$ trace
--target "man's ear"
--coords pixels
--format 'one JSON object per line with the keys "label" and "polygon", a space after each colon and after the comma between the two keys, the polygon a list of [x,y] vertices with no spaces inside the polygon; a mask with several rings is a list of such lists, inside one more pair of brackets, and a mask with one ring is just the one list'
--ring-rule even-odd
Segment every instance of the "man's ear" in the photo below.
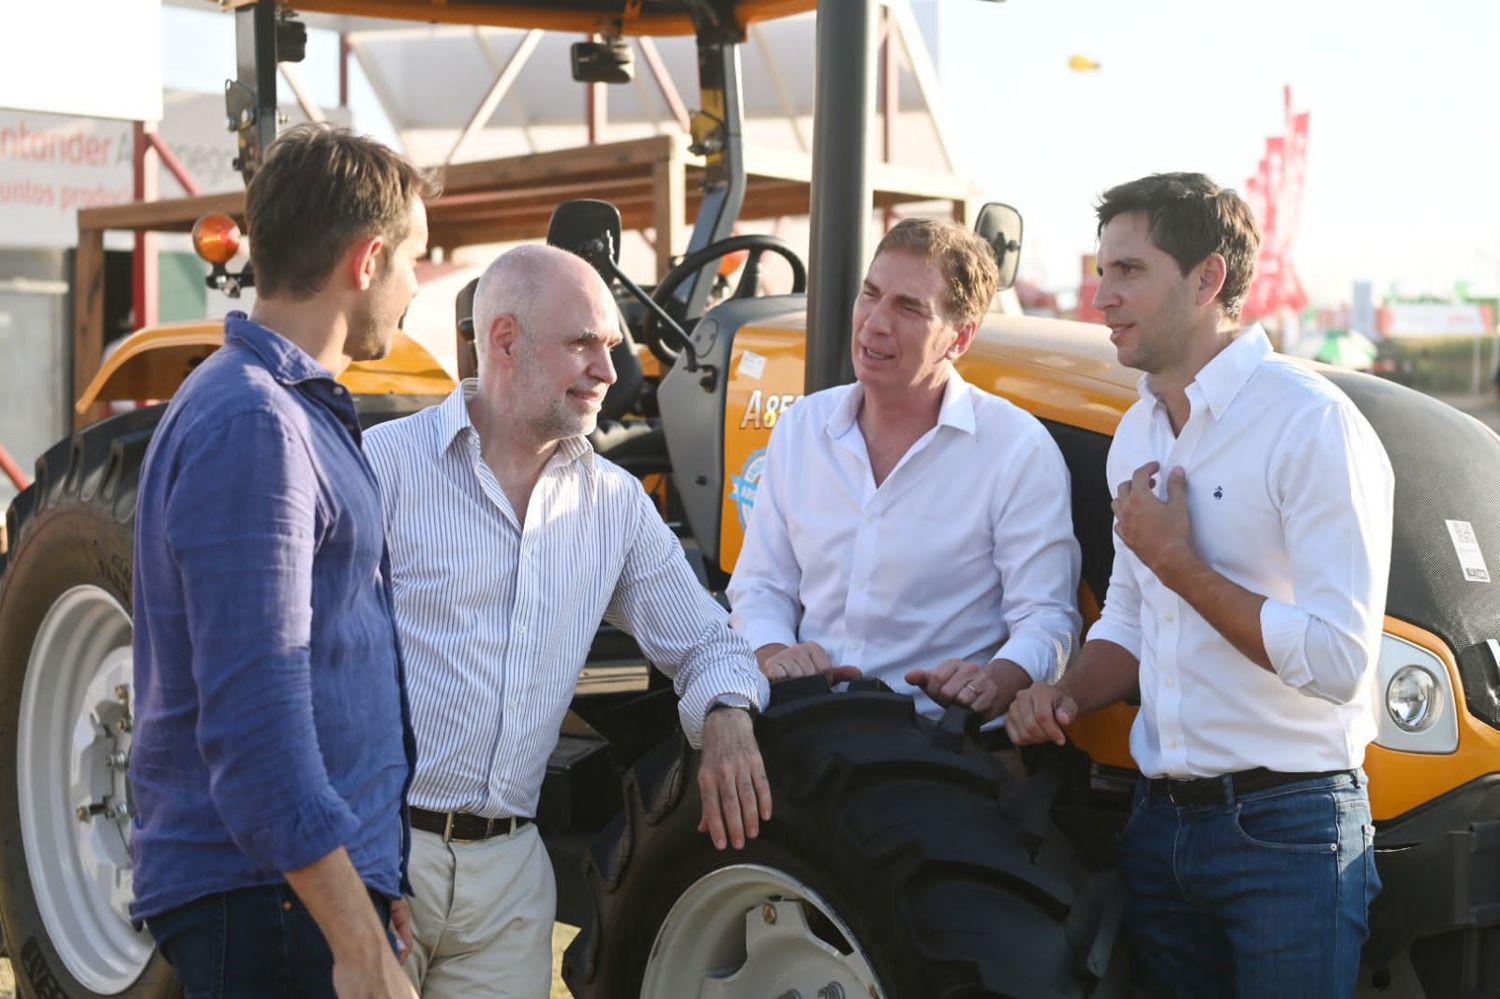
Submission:
{"label": "man's ear", "polygon": [[955,324],[955,338],[944,356],[951,361],[955,361],[965,353],[971,346],[977,334],[980,324],[978,320],[972,320],[959,324]]}
{"label": "man's ear", "polygon": [[1227,276],[1227,264],[1225,258],[1215,251],[1198,264],[1198,278],[1195,289],[1195,300],[1197,305],[1205,306],[1214,301],[1219,295]]}
{"label": "man's ear", "polygon": [[361,238],[352,244],[346,254],[348,269],[355,288],[361,292],[368,291],[380,273],[381,267],[381,253],[385,246],[383,237],[377,235]]}
{"label": "man's ear", "polygon": [[489,358],[493,361],[507,362],[513,355],[513,351],[521,334],[521,329],[514,315],[510,314],[501,314],[494,318],[485,334]]}

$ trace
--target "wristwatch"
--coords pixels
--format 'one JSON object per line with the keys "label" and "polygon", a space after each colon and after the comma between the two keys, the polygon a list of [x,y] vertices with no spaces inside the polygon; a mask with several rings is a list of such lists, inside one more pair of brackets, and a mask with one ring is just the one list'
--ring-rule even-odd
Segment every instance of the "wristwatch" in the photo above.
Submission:
{"label": "wristwatch", "polygon": [[745,696],[734,693],[727,693],[717,696],[711,704],[708,713],[724,708],[738,709],[748,712],[753,717],[758,713],[754,704]]}

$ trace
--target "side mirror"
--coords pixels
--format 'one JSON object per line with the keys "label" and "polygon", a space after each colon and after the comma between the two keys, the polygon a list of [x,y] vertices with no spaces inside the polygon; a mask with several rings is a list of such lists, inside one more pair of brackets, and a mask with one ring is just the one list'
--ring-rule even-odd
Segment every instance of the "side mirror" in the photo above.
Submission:
{"label": "side mirror", "polygon": [[975,223],[975,232],[993,247],[1000,275],[999,290],[1009,288],[1014,283],[1019,262],[1023,227],[1021,214],[1011,206],[992,202],[982,206]]}
{"label": "side mirror", "polygon": [[633,55],[628,43],[617,37],[599,42],[590,41],[574,43],[570,50],[572,78],[577,82],[588,83],[626,84],[633,80]]}
{"label": "side mirror", "polygon": [[555,209],[550,222],[547,237],[547,244],[571,252],[587,261],[609,284],[615,273],[618,262],[622,228],[619,210],[612,204],[603,200],[580,199],[563,202]]}

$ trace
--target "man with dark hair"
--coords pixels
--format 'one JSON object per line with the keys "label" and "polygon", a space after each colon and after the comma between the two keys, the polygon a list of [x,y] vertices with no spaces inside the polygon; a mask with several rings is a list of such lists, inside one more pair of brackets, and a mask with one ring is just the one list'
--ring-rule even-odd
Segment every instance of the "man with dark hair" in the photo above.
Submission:
{"label": "man with dark hair", "polygon": [[857,383],[809,395],[779,419],[772,433],[744,544],[729,589],[734,624],[751,642],[764,673],[772,680],[821,672],[841,680],[864,672],[915,696],[923,714],[936,715],[947,700],[965,704],[989,719],[1004,712],[1018,689],[1050,677],[1067,658],[1077,635],[1076,595],[1081,561],[1070,518],[1069,476],[1059,450],[1038,420],[1011,404],[964,382],[953,363],[970,347],[999,281],[993,251],[981,238],[951,220],[908,219],[896,224],[878,246],[853,310],[852,352]]}
{"label": "man with dark hair", "polygon": [[1121,870],[1131,897],[1127,918],[1142,963],[1163,991],[1186,997],[1332,997],[1353,995],[1370,901],[1379,889],[1362,753],[1374,733],[1372,682],[1381,631],[1391,545],[1393,476],[1381,443],[1355,406],[1326,379],[1274,353],[1259,325],[1241,328],[1237,317],[1252,276],[1259,233],[1244,201],[1198,173],[1151,176],[1107,191],[1098,209],[1100,285],[1095,297],[1122,363],[1141,370],[1140,399],[1122,418],[1107,458],[1118,538],[1107,600],[1077,659],[1057,683],[1038,684],[1017,697],[1006,724],[1014,742],[1065,741],[1064,728],[1081,714],[1118,702],[1138,687],[1142,704],[1131,734],[1131,751],[1142,774],[1120,842]]}
{"label": "man with dark hair", "polygon": [[425,184],[414,169],[378,142],[311,125],[288,132],[274,144],[246,192],[251,256],[260,284],[253,315],[229,314],[224,345],[188,378],[167,409],[144,461],[137,510],[134,588],[136,720],[129,773],[139,814],[131,844],[135,863],[133,916],[144,921],[190,996],[411,996],[386,927],[409,939],[403,893],[408,836],[402,800],[415,760],[392,616],[379,496],[350,394],[334,380],[353,361],[382,357],[416,289],[414,263],[426,251]]}

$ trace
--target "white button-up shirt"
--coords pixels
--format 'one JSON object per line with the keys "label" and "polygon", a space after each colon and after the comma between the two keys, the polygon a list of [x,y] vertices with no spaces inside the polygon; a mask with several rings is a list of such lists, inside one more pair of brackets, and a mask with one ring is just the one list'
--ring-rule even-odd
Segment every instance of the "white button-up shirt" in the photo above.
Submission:
{"label": "white button-up shirt", "polygon": [[1243,656],[1180,596],[1164,586],[1116,536],[1114,565],[1103,612],[1086,637],[1114,641],[1140,659],[1141,708],[1131,733],[1131,753],[1146,776],[1211,776],[1259,767],[1290,773],[1357,767],[1375,730],[1373,680],[1382,626],[1390,557],[1394,479],[1388,459],[1372,428],[1346,396],[1324,378],[1273,352],[1263,330],[1252,325],[1208,363],[1187,388],[1191,416],[1174,436],[1164,404],[1141,379],[1141,398],[1122,418],[1108,456],[1108,482],[1115,487],[1145,463],[1158,460],[1157,493],[1164,499],[1170,469],[1185,469],[1193,548],[1214,569],[1247,590],[1267,597],[1260,615],[1263,642],[1275,672],[1267,672]]}
{"label": "white button-up shirt", "polygon": [[904,680],[904,672],[954,658],[983,663],[998,657],[1014,661],[1036,679],[1051,678],[1073,649],[1080,622],[1075,608],[1081,557],[1072,531],[1069,474],[1057,446],[1038,420],[1010,403],[970,386],[954,370],[947,383],[937,424],[913,445],[877,489],[858,417],[864,394],[858,383],[808,395],[783,415],[773,431],[742,550],[729,589],[733,622],[754,647],[812,641],[824,646],[835,665],[852,665],[915,697],[923,714],[938,715],[942,709]]}
{"label": "white button-up shirt", "polygon": [[683,727],[691,743],[698,746],[706,712],[720,698],[764,707],[769,691],[746,642],[729,628],[726,614],[697,581],[678,543],[636,478],[595,453],[583,437],[562,441],[534,488],[523,525],[481,453],[465,402],[476,392],[470,379],[443,403],[410,417],[373,427],[365,437],[366,450],[380,482],[391,554],[395,620],[399,629],[418,755],[410,802],[431,811],[463,811],[487,817],[535,815],[545,768],[602,617],[630,632],[657,667],[674,677]]}

